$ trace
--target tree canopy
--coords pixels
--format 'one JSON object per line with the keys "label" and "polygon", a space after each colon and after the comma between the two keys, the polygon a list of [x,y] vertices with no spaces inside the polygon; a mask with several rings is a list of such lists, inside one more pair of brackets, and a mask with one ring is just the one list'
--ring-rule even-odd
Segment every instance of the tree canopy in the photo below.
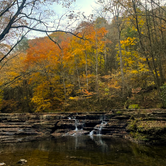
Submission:
{"label": "tree canopy", "polygon": [[[137,104],[141,108],[149,108],[154,107],[165,108],[166,104],[166,99],[165,95],[166,87],[166,77],[165,73],[166,67],[165,62],[166,58],[165,53],[166,47],[165,43],[166,37],[166,7],[158,0],[146,0],[143,2],[139,0],[126,0],[112,1],[102,0],[98,1],[101,11],[104,12],[106,17],[102,16],[98,16],[93,20],[84,20],[78,24],[73,32],[56,29],[50,30],[42,19],[38,7],[46,3],[60,3],[66,7],[73,1],[30,1],[23,0],[21,1],[4,1],[0,16],[2,21],[0,33],[1,40],[0,49],[0,76],[0,107],[2,112],[22,112],[74,110],[86,110],[90,111],[103,109],[108,110],[111,108],[126,108],[131,104]],[[46,36],[33,39],[29,39],[25,36],[31,30],[44,32]],[[14,42],[18,38],[15,44],[9,44],[5,41],[12,37]],[[107,20],[109,15],[112,20]]]}

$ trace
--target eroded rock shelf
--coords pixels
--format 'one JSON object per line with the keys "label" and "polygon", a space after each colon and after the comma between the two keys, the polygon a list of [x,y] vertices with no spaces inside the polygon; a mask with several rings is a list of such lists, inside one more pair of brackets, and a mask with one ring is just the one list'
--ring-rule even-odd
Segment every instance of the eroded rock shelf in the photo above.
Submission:
{"label": "eroded rock shelf", "polygon": [[166,110],[149,109],[147,110],[112,110],[108,112],[100,111],[101,112],[79,113],[42,113],[38,114],[22,113],[14,113],[8,114],[4,113],[0,113],[0,142],[16,142],[37,140],[43,138],[52,136],[56,137],[63,136],[77,136],[82,135],[99,136],[118,137],[128,139],[132,141],[140,143],[161,144],[166,143]]}

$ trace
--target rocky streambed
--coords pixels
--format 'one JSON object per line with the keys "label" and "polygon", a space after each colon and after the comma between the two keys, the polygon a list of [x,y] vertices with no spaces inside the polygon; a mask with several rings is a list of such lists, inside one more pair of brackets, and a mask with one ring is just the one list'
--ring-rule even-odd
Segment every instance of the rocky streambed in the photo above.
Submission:
{"label": "rocky streambed", "polygon": [[77,136],[81,135],[98,136],[116,137],[123,138],[139,143],[157,144],[161,144],[166,143],[166,110],[162,109],[149,109],[144,110],[140,109],[141,110],[111,110],[107,112],[102,111],[98,112],[76,113],[69,112],[61,113],[6,113],[0,113],[0,141],[5,143],[10,142],[23,142],[41,139],[52,136],[54,137]]}

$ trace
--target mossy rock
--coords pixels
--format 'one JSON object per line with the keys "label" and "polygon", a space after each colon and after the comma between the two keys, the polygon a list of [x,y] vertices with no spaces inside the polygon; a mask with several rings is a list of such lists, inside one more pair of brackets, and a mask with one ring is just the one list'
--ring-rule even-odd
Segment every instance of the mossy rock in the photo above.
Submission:
{"label": "mossy rock", "polygon": [[122,114],[122,111],[117,111],[116,114]]}
{"label": "mossy rock", "polygon": [[140,109],[139,105],[137,104],[130,104],[128,108],[131,109]]}
{"label": "mossy rock", "polygon": [[138,132],[130,132],[130,136],[136,141],[142,143],[140,142],[144,143],[149,141],[149,140],[148,136]]}

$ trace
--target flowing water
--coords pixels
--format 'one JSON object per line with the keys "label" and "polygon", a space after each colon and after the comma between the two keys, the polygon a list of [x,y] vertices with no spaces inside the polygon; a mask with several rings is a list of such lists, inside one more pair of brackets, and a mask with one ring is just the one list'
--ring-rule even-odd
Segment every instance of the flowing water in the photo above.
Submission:
{"label": "flowing water", "polygon": [[147,146],[139,145],[129,142],[125,140],[118,139],[114,139],[98,136],[81,136],[79,137],[73,137],[51,138],[46,140],[13,144],[13,143],[3,145],[2,143],[0,146],[0,163],[4,162],[8,166],[18,166],[17,162],[21,159],[25,159],[28,161],[24,166],[166,166],[166,146]]}

